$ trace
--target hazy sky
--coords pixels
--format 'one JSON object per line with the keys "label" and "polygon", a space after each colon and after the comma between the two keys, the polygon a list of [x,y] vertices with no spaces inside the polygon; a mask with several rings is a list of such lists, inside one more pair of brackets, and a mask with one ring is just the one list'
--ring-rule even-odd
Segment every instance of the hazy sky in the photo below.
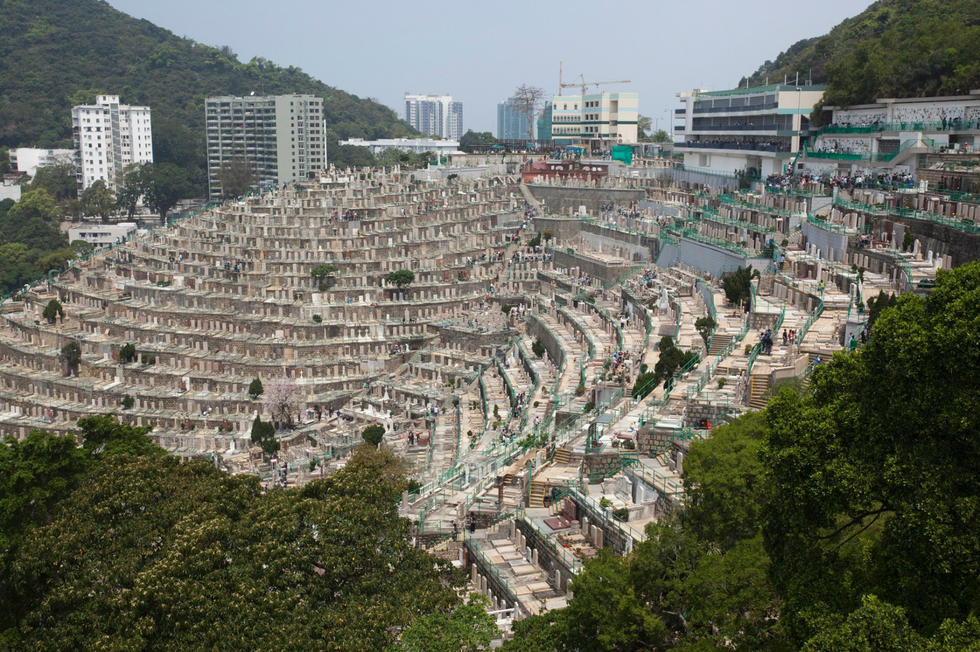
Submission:
{"label": "hazy sky", "polygon": [[678,107],[674,93],[695,88],[726,89],[798,40],[823,34],[843,19],[860,13],[871,0],[823,0],[817,4],[781,3],[770,0],[693,0],[671,3],[655,0],[578,1],[514,0],[435,2],[428,0],[364,0],[360,1],[268,0],[108,0],[112,6],[194,40],[214,46],[228,45],[244,62],[258,55],[283,66],[293,65],[328,84],[360,96],[378,99],[404,117],[404,92],[449,94],[464,103],[464,129],[496,132],[496,105],[522,83],[539,86],[550,94],[557,90],[559,62],[563,60],[565,81],[574,81],[581,72],[587,81],[630,79],[632,83],[606,86],[606,90],[631,90],[639,93],[640,113],[651,117],[655,126],[666,126],[668,111]]}

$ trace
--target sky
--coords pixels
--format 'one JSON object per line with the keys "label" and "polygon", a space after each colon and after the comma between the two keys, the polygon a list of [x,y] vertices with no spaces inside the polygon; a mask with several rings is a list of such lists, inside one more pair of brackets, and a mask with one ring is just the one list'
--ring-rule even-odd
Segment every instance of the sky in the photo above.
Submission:
{"label": "sky", "polygon": [[866,9],[871,0],[824,0],[816,5],[782,4],[766,0],[690,0],[670,4],[661,0],[560,1],[544,0],[459,0],[455,2],[368,0],[339,2],[335,0],[108,0],[112,6],[132,16],[148,20],[177,34],[215,47],[228,46],[244,61],[260,56],[283,66],[295,66],[333,87],[382,102],[404,119],[404,92],[447,94],[464,103],[464,130],[496,132],[496,106],[522,84],[541,87],[548,95],[557,93],[560,62],[567,83],[584,76],[586,81],[628,80],[632,83],[601,86],[602,90],[639,92],[640,113],[651,118],[653,129],[667,127],[670,111],[679,106],[675,94],[695,88],[728,89],[798,40],[824,34],[841,21]]}

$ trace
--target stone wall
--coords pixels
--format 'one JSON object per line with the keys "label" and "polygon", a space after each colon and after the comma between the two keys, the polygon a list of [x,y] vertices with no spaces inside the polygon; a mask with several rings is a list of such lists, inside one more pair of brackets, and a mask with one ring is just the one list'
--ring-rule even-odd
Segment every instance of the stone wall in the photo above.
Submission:
{"label": "stone wall", "polygon": [[570,253],[565,249],[550,249],[554,256],[554,263],[557,268],[577,268],[592,277],[609,284],[632,268],[628,265],[608,263],[580,255],[576,253]]}
{"label": "stone wall", "polygon": [[525,536],[525,544],[532,559],[534,558],[534,553],[537,553],[537,564],[542,570],[546,571],[551,585],[556,591],[563,591],[574,576],[572,569],[567,566],[549,543],[543,540],[537,528],[533,527],[523,517],[514,520],[513,525],[521,535]]}
{"label": "stone wall", "polygon": [[640,189],[586,188],[582,188],[529,184],[528,188],[536,200],[543,202],[548,212],[559,213],[578,212],[581,206],[585,206],[587,212],[594,215],[599,212],[601,204],[613,203],[619,206],[624,206],[645,200],[645,191]]}

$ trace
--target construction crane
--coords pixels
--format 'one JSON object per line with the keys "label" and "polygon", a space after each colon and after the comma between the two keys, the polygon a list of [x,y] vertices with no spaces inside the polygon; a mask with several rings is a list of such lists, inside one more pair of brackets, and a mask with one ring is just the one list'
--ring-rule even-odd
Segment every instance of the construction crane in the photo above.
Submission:
{"label": "construction crane", "polygon": [[561,95],[561,89],[565,88],[580,87],[582,96],[585,97],[587,86],[596,86],[612,84],[627,83],[631,83],[631,80],[617,80],[605,81],[585,82],[583,74],[579,74],[580,82],[574,83],[563,83],[562,78],[562,68],[560,62],[559,83],[559,95]]}

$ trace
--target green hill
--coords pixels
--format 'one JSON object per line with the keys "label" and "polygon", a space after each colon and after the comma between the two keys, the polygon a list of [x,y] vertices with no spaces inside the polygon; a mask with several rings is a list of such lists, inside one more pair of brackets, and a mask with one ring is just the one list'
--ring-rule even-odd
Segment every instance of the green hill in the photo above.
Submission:
{"label": "green hill", "polygon": [[230,49],[207,46],[176,35],[145,20],[135,19],[98,0],[0,0],[0,89],[0,146],[71,146],[70,108],[73,104],[92,102],[99,91],[119,95],[124,103],[149,105],[152,109],[155,160],[175,163],[186,168],[201,195],[205,185],[204,98],[211,95],[310,93],[323,97],[331,162],[342,164],[343,153],[335,145],[339,137],[396,137],[415,133],[386,106],[330,87],[293,66],[284,68],[262,58],[241,63]]}
{"label": "green hill", "polygon": [[846,105],[871,102],[880,97],[907,97],[964,94],[980,86],[980,3],[975,0],[879,0],[859,14],[840,23],[824,36],[798,41],[773,61],[768,61],[740,84],[760,85],[768,78],[772,82],[781,82],[784,75],[794,81],[798,71],[802,80],[812,73],[813,83],[829,85],[823,101],[828,105]]}

